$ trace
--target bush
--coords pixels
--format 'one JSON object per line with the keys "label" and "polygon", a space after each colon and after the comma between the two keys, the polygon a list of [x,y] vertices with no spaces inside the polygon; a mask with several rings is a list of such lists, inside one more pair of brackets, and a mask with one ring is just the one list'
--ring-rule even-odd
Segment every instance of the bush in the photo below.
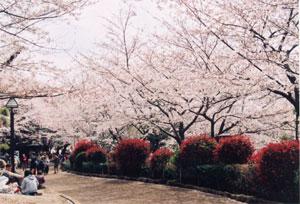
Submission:
{"label": "bush", "polygon": [[86,154],[85,152],[81,152],[77,154],[75,158],[75,169],[78,170],[82,170],[82,165],[84,161],[85,163],[86,159]]}
{"label": "bush", "polygon": [[9,152],[7,151],[11,148],[10,147],[8,144],[4,143],[2,144],[0,144],[0,152],[4,153],[5,152]]}
{"label": "bush", "polygon": [[103,163],[100,164],[100,163],[97,164],[93,162],[83,162],[82,165],[82,169],[80,169],[84,172],[91,173],[100,173],[102,174],[107,173],[107,165]]}
{"label": "bush", "polygon": [[72,170],[71,165],[69,160],[65,160],[61,165],[62,170],[71,170],[71,168]]}
{"label": "bush", "polygon": [[293,141],[284,141],[280,143],[272,143],[263,148],[253,155],[252,159],[256,165],[257,172],[259,177],[260,183],[269,192],[272,197],[289,198],[293,199],[291,201],[299,200],[299,195],[297,183],[295,180],[299,171],[299,141]]}
{"label": "bush", "polygon": [[177,148],[175,149],[173,154],[169,160],[169,164],[176,167],[176,168],[180,166],[180,150]]}
{"label": "bush", "polygon": [[170,149],[166,148],[161,148],[157,150],[150,156],[149,161],[149,165],[152,172],[154,176],[155,177],[159,177],[164,176],[164,170],[167,164],[167,163],[173,154],[174,154]]}
{"label": "bush", "polygon": [[9,116],[10,112],[8,108],[0,108],[0,115],[7,116]]}
{"label": "bush", "polygon": [[202,186],[213,188],[220,190],[224,190],[232,192],[236,191],[235,186],[235,181],[240,177],[240,173],[238,169],[235,166],[231,165],[201,165],[197,167],[196,177],[195,175],[194,179],[194,183],[196,180],[198,185],[199,184]]}
{"label": "bush", "polygon": [[240,164],[247,163],[248,160],[252,154],[254,150],[254,148],[249,138],[245,136],[232,136],[234,137],[230,137],[221,139],[219,143],[218,143],[214,152],[215,159],[220,162],[222,163],[229,164]]}
{"label": "bush", "polygon": [[137,176],[140,172],[141,168],[145,163],[145,161],[149,153],[149,143],[141,139],[125,139],[120,141],[120,143],[116,146],[114,156],[116,163],[118,169],[122,174],[132,176]]}
{"label": "bush", "polygon": [[207,136],[193,136],[195,137],[190,137],[184,140],[181,145],[180,148],[180,162],[183,168],[187,168],[192,167],[194,168],[199,165],[213,163],[213,152],[215,148],[216,144],[216,142],[214,139]]}
{"label": "bush", "polygon": [[87,160],[92,162],[95,163],[105,163],[106,161],[106,153],[102,148],[97,146],[94,146],[90,148],[86,151]]}
{"label": "bush", "polygon": [[82,140],[78,141],[75,145],[74,150],[73,149],[70,159],[71,163],[72,162],[76,159],[77,155],[78,154],[82,152],[85,152],[92,147],[96,146],[96,144],[89,140]]}
{"label": "bush", "polygon": [[116,163],[115,152],[110,152],[109,154],[108,152],[107,158],[108,162],[107,163],[108,174],[115,175],[113,174],[117,174],[117,167]]}
{"label": "bush", "polygon": [[236,193],[240,193],[250,195],[259,195],[255,193],[262,188],[258,187],[257,184],[257,174],[256,170],[254,166],[250,164],[240,164],[236,165],[235,163],[235,167],[239,173],[239,175],[236,180],[233,181],[234,191],[232,192]]}

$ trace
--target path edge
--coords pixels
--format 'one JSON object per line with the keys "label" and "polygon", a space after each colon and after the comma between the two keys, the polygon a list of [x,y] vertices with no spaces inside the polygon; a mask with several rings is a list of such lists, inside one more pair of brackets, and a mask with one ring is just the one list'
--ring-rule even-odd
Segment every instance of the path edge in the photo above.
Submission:
{"label": "path edge", "polygon": [[69,201],[70,203],[75,204],[80,204],[80,202],[67,195],[60,193],[59,192],[59,196]]}

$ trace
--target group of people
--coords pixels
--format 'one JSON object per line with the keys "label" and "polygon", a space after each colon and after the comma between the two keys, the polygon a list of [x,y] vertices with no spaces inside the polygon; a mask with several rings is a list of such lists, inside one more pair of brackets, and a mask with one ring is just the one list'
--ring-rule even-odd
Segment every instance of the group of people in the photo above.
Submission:
{"label": "group of people", "polygon": [[38,188],[40,187],[40,183],[37,178],[32,173],[28,168],[24,172],[24,178],[22,175],[15,173],[12,172],[10,168],[11,168],[11,165],[6,163],[4,159],[0,159],[0,192],[3,193],[12,193],[10,194],[17,193],[21,193],[25,195],[36,195],[37,193]]}
{"label": "group of people", "polygon": [[45,181],[44,179],[44,175],[48,174],[49,170],[50,162],[53,162],[54,170],[54,174],[58,173],[59,165],[62,161],[62,157],[58,154],[47,154],[45,153],[39,154],[32,153],[28,155],[22,154],[20,158],[20,163],[19,167],[21,167],[24,172],[24,176],[12,172],[11,165],[7,163],[4,159],[0,159],[0,193],[21,193],[25,195],[37,195],[37,191],[42,185]]}
{"label": "group of people", "polygon": [[40,154],[35,154],[33,153],[28,156],[26,154],[22,154],[21,159],[21,165],[23,170],[29,168],[32,173],[36,175],[36,174],[40,175],[43,174],[48,175],[50,162],[52,162],[54,166],[54,173],[57,173],[59,168],[58,168],[61,161],[62,160],[59,154],[48,154],[44,153]]}

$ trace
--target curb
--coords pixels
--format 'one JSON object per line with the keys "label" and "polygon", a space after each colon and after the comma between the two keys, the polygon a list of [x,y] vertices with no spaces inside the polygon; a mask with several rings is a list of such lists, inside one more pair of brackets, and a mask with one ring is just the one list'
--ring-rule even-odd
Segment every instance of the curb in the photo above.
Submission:
{"label": "curb", "polygon": [[67,202],[68,200],[70,204],[80,204],[79,201],[75,200],[72,198],[64,194],[61,194],[60,192],[59,196],[67,200]]}
{"label": "curb", "polygon": [[97,177],[111,179],[117,179],[133,181],[138,181],[146,183],[159,184],[170,186],[183,188],[196,190],[226,197],[242,202],[254,204],[282,204],[282,202],[279,202],[267,200],[248,195],[242,194],[235,194],[224,191],[215,190],[210,188],[195,186],[194,185],[182,184],[174,181],[170,181],[140,177],[136,178],[124,176],[110,175],[104,174],[88,173],[80,172],[69,170],[63,170],[66,172],[78,175],[84,176]]}

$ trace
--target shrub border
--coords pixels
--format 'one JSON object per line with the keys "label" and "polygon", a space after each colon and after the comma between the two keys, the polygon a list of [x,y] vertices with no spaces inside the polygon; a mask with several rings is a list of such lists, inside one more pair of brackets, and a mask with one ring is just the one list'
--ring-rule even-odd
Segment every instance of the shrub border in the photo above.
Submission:
{"label": "shrub border", "polygon": [[196,190],[226,197],[242,202],[254,204],[280,204],[283,202],[279,202],[262,199],[257,197],[243,194],[234,194],[224,191],[215,190],[210,188],[203,187],[192,185],[186,184],[182,184],[176,181],[170,180],[168,181],[160,179],[154,179],[143,177],[136,177],[138,178],[123,176],[113,175],[92,173],[80,172],[72,170],[63,169],[63,171],[74,174],[83,176],[96,177],[112,179],[117,179],[133,181],[138,181],[146,183],[159,184],[163,184],[169,186],[177,187]]}

